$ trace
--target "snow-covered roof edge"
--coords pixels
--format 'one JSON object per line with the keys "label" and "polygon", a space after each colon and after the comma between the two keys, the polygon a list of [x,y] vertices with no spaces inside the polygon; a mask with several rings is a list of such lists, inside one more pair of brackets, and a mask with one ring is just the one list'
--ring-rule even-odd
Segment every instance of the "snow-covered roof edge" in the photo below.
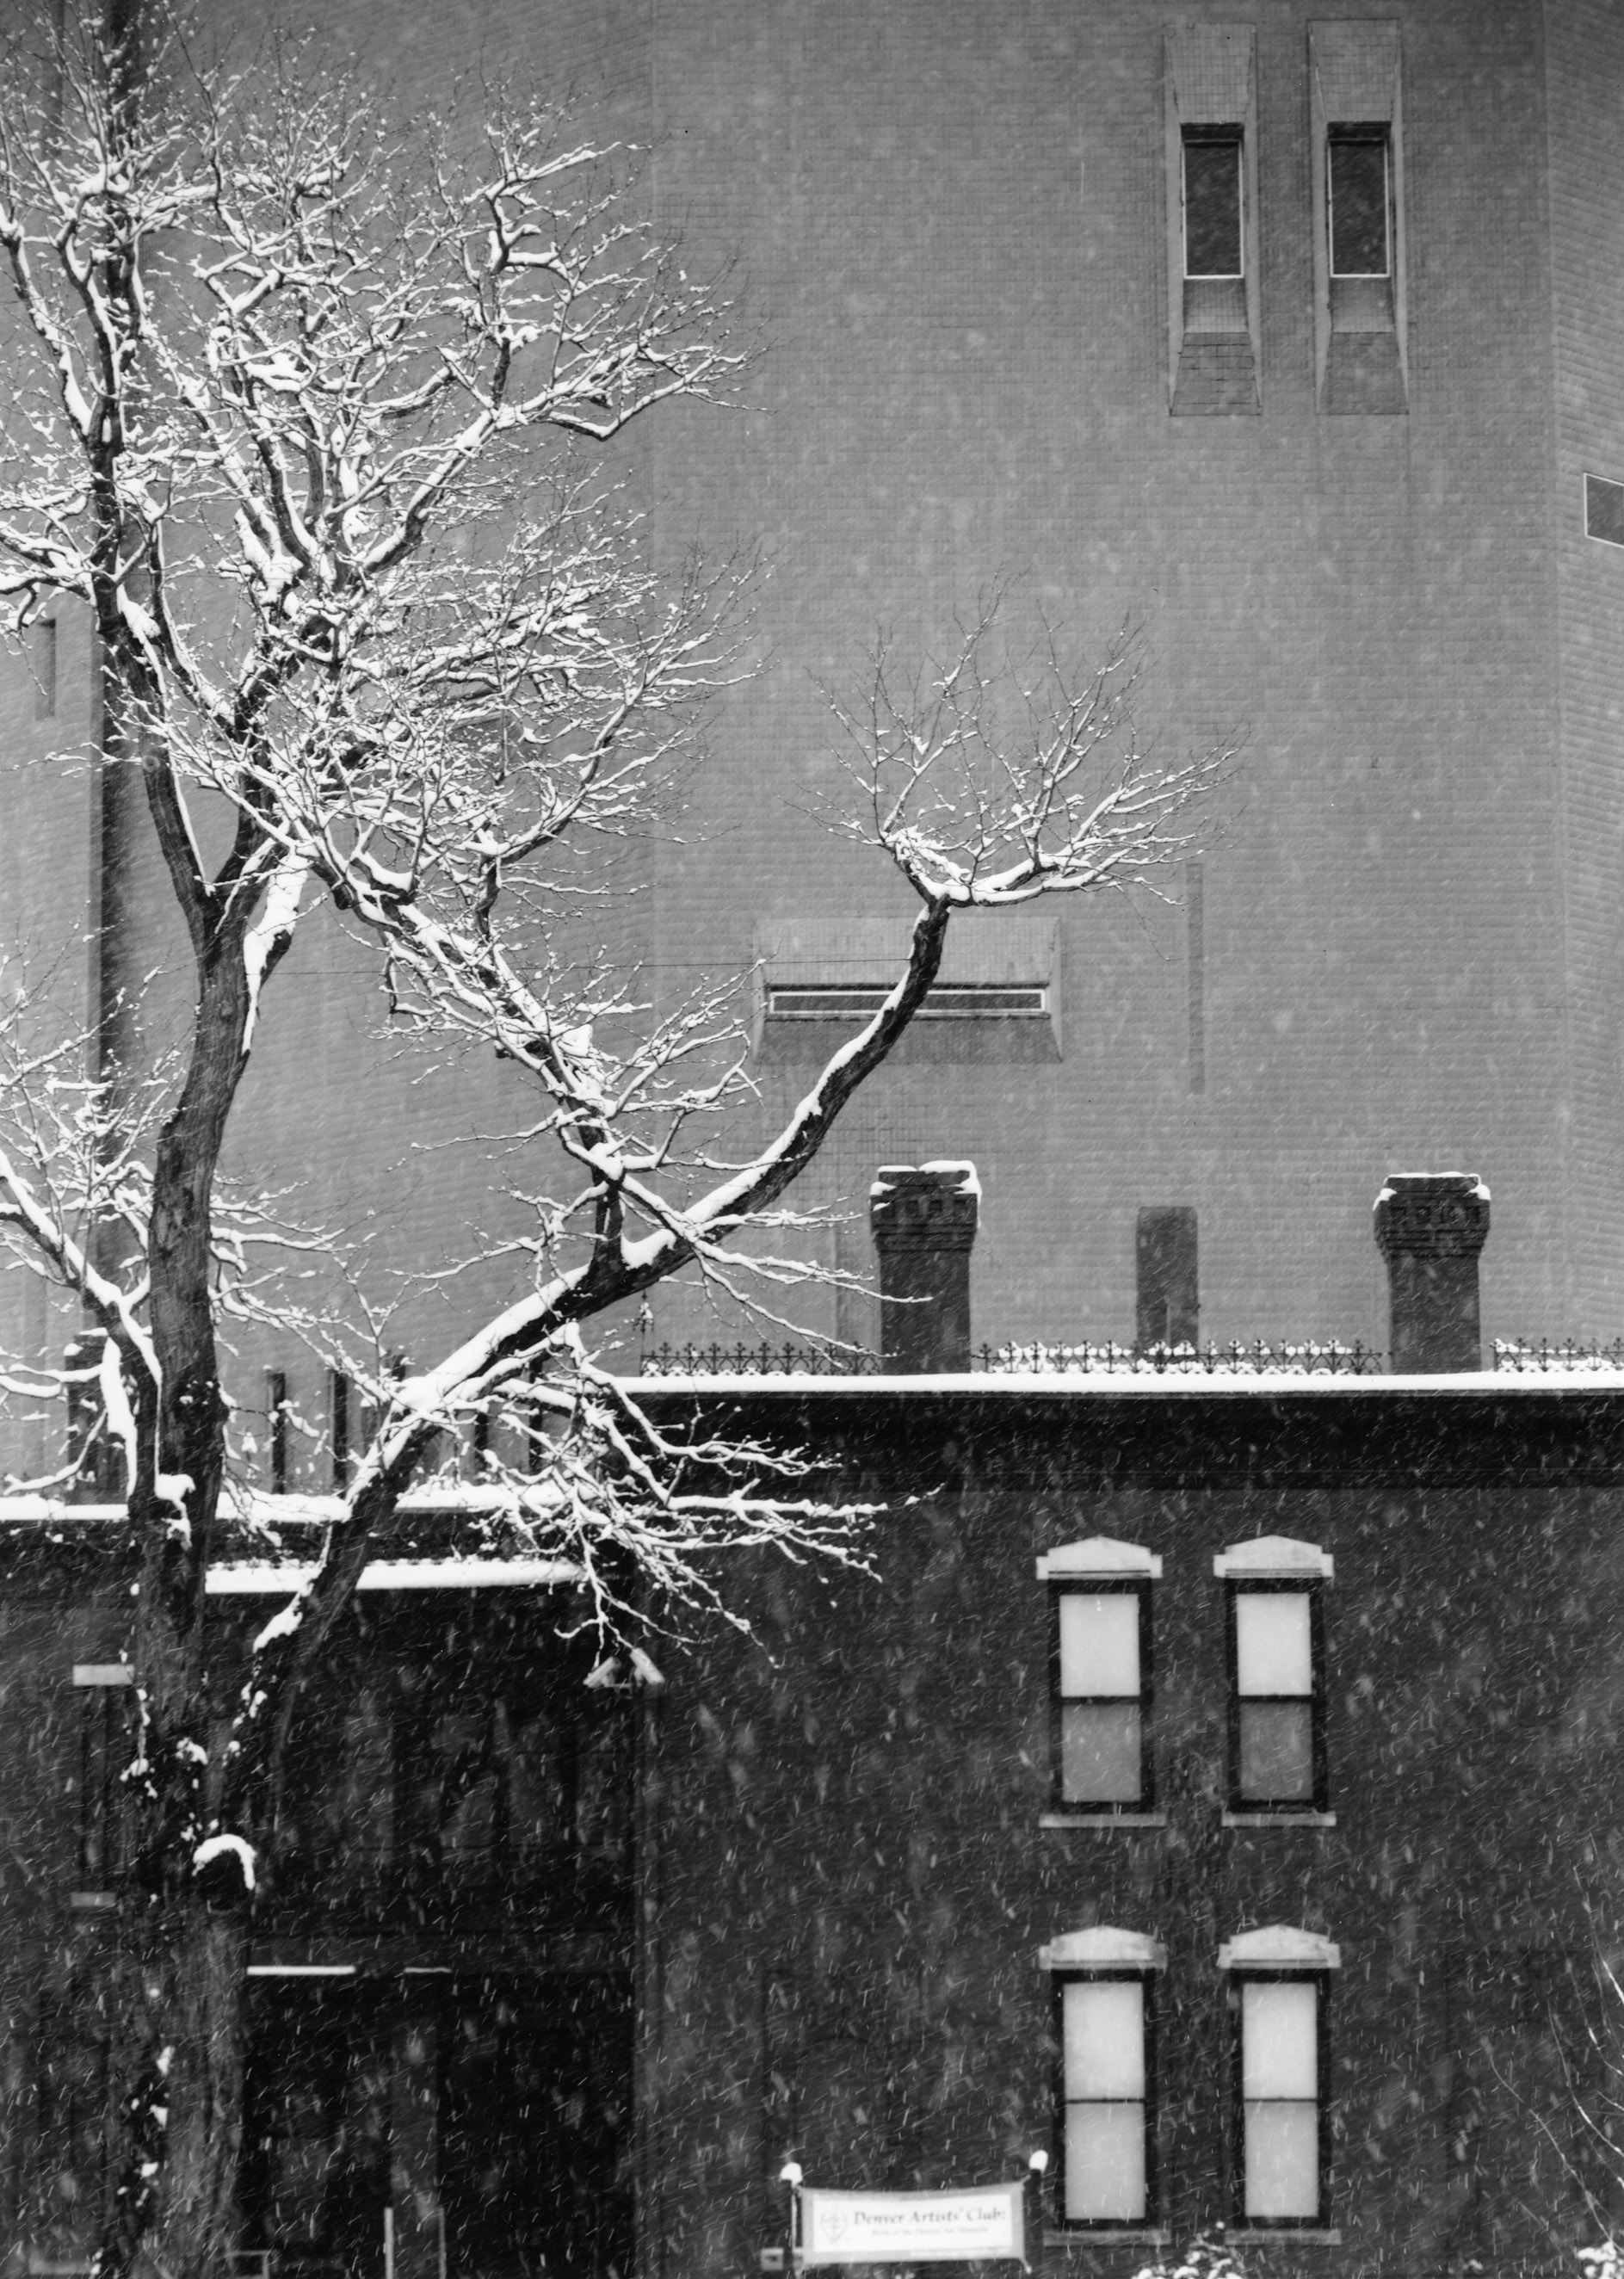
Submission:
{"label": "snow-covered roof edge", "polygon": [[1260,1537],[1228,1546],[1212,1561],[1214,1575],[1220,1577],[1264,1579],[1334,1578],[1334,1559],[1314,1544],[1278,1535]]}
{"label": "snow-covered roof edge", "polygon": [[838,1374],[831,1371],[750,1371],[638,1375],[620,1379],[634,1397],[724,1395],[732,1399],[747,1393],[863,1395],[919,1393],[1023,1396],[1063,1393],[1096,1398],[1246,1398],[1291,1395],[1337,1399],[1446,1393],[1512,1398],[1559,1392],[1624,1394],[1624,1367],[1616,1370],[1480,1370],[1452,1373],[1362,1375],[1279,1371],[1120,1374],[1077,1370]]}
{"label": "snow-covered roof edge", "polygon": [[1061,1546],[1041,1555],[1035,1569],[1039,1580],[1136,1574],[1158,1581],[1162,1576],[1162,1559],[1141,1546],[1101,1535]]}
{"label": "snow-covered roof edge", "polygon": [[1098,1925],[1061,1935],[1039,1949],[1039,1967],[1048,1969],[1104,1968],[1160,1969],[1166,1967],[1166,1950],[1161,1943],[1146,1935],[1118,1927]]}
{"label": "snow-covered roof edge", "polygon": [[1275,1924],[1236,1935],[1218,1950],[1217,1966],[1220,1970],[1243,1970],[1250,1968],[1327,1970],[1341,1968],[1340,1946],[1322,1936],[1296,1926]]}
{"label": "snow-covered roof edge", "polygon": [[[578,1581],[581,1569],[562,1560],[531,1559],[453,1558],[372,1562],[363,1569],[356,1588],[364,1592],[440,1589],[550,1586]],[[209,1569],[205,1587],[209,1595],[274,1595],[295,1591],[308,1582],[317,1570],[311,1562],[229,1562]]]}

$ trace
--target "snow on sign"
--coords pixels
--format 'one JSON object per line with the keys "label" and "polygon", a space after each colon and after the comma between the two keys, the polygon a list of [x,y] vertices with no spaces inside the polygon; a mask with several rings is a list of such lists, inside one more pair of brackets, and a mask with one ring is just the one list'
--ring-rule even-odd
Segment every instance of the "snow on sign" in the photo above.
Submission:
{"label": "snow on sign", "polygon": [[846,2192],[809,2188],[801,2191],[800,2241],[795,2261],[801,2266],[993,2259],[1025,2261],[1022,2184],[1010,2183],[977,2189],[918,2193]]}

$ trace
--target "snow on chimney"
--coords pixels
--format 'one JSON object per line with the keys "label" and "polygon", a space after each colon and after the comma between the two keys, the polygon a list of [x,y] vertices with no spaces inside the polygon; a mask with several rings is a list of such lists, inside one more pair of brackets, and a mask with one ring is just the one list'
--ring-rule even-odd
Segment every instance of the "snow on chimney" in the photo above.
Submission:
{"label": "snow on chimney", "polygon": [[887,1372],[922,1373],[969,1370],[970,1362],[969,1255],[977,1227],[980,1188],[973,1163],[941,1161],[917,1166],[882,1166],[870,1190],[870,1223],[879,1262],[882,1356]]}
{"label": "snow on chimney", "polygon": [[1375,1204],[1375,1235],[1389,1269],[1390,1316],[1390,1368],[1395,1374],[1426,1374],[1475,1370],[1482,1369],[1478,1258],[1490,1231],[1490,1192],[1480,1178],[1467,1173],[1390,1174]]}

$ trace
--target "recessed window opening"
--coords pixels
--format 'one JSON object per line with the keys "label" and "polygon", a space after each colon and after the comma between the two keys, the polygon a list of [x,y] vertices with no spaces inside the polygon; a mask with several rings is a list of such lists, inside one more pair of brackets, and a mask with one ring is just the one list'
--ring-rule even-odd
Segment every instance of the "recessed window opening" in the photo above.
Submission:
{"label": "recessed window opening", "polygon": [[1247,2225],[1322,2226],[1328,2220],[1328,2173],[1323,2020],[1326,1981],[1320,1974],[1245,1975],[1236,1979],[1234,1999],[1237,2013],[1237,2086],[1242,2152],[1239,2219]]}
{"label": "recessed window opening", "polygon": [[1320,1675],[1323,1661],[1318,1589],[1261,1583],[1229,1591],[1229,1648],[1231,1666],[1231,1807],[1236,1809],[1323,1809],[1326,1788]]}
{"label": "recessed window opening", "polygon": [[1243,133],[1239,125],[1185,125],[1182,130],[1182,195],[1184,272],[1186,278],[1240,278],[1244,273],[1244,208]]}
{"label": "recessed window opening", "polygon": [[347,1372],[336,1370],[329,1372],[330,1442],[333,1491],[341,1496],[349,1488],[352,1468],[352,1412],[354,1406],[352,1380]]}
{"label": "recessed window opening", "polygon": [[1586,473],[1585,480],[1586,533],[1590,538],[1607,544],[1624,547],[1624,483]]}
{"label": "recessed window opening", "polygon": [[54,717],[57,710],[57,627],[54,618],[45,618],[35,621],[32,634],[32,660],[34,686],[34,716],[37,720]]}
{"label": "recessed window opening", "polygon": [[1146,1808],[1153,1800],[1148,1740],[1152,1697],[1150,1597],[1148,1588],[1137,1582],[1055,1589],[1054,1762],[1057,1805],[1107,1811]]}
{"label": "recessed window opening", "polygon": [[[1044,1018],[1049,1014],[1047,986],[1042,983],[992,984],[936,983],[915,1017],[921,1019],[981,1017]],[[769,1020],[831,1020],[868,1018],[879,1010],[893,986],[891,982],[767,985],[765,1013]]]}
{"label": "recessed window opening", "polygon": [[1153,2206],[1153,2062],[1152,2018],[1145,1975],[1100,1973],[1059,1982],[1064,2119],[1061,2210],[1069,2226],[1144,2223]]}
{"label": "recessed window opening", "polygon": [[289,1435],[287,1375],[282,1370],[268,1370],[265,1374],[270,1485],[272,1492],[280,1494],[287,1491],[289,1470]]}
{"label": "recessed window opening", "polygon": [[1385,123],[1330,125],[1327,146],[1327,191],[1331,276],[1336,277],[1386,277],[1391,274],[1391,196],[1389,130]]}

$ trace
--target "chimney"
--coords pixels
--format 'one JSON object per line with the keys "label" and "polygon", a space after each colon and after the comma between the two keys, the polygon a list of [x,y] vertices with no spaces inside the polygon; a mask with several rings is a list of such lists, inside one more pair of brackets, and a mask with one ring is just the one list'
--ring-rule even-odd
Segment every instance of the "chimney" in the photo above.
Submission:
{"label": "chimney", "polygon": [[1418,1374],[1476,1370],[1482,1368],[1478,1259],[1490,1229],[1490,1191],[1474,1174],[1390,1174],[1375,1203],[1375,1235],[1389,1268],[1390,1318],[1390,1367],[1397,1374]]}
{"label": "chimney", "polygon": [[969,1254],[977,1232],[980,1188],[972,1163],[943,1162],[919,1166],[882,1166],[870,1190],[870,1223],[879,1262],[882,1357],[888,1373],[966,1372],[970,1363]]}

